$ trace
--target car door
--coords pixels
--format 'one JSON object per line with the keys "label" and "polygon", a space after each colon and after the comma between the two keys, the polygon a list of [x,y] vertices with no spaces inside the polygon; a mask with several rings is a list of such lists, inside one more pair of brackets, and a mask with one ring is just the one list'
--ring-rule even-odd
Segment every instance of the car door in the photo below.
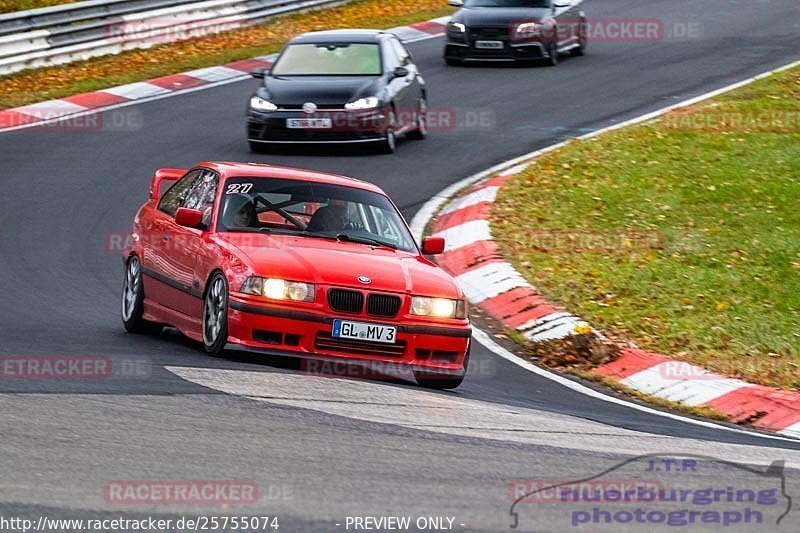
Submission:
{"label": "car door", "polygon": [[174,215],[182,205],[190,189],[202,171],[193,169],[166,191],[145,221],[141,229],[143,278],[144,290],[147,298],[162,306],[174,311],[178,310],[179,292],[171,254],[174,243],[172,239],[172,228],[174,224]]}
{"label": "car door", "polygon": [[167,224],[167,231],[171,236],[172,245],[170,246],[169,267],[180,287],[175,296],[176,310],[193,319],[199,319],[202,315],[203,303],[202,298],[204,286],[214,254],[213,245],[207,238],[214,209],[217,191],[220,179],[218,173],[204,168],[195,179],[185,197],[181,207],[200,211],[203,215],[201,228],[181,227],[172,217]]}
{"label": "car door", "polygon": [[415,106],[413,88],[414,73],[410,68],[408,75],[401,77],[395,77],[394,72],[396,68],[401,67],[407,68],[410,63],[410,57],[406,55],[401,55],[400,51],[399,42],[396,38],[390,37],[385,42],[385,58],[388,74],[390,78],[389,85],[389,89],[397,110],[398,129],[409,127],[412,122]]}
{"label": "car door", "polygon": [[578,35],[579,13],[580,0],[554,0],[555,12],[554,13],[559,30],[558,35],[558,47],[563,48],[568,46],[577,40]]}
{"label": "car door", "polygon": [[400,56],[401,65],[406,67],[409,71],[411,80],[410,102],[416,112],[420,100],[424,94],[424,87],[425,81],[418,67],[414,61],[413,56],[406,46],[398,39],[394,40]]}

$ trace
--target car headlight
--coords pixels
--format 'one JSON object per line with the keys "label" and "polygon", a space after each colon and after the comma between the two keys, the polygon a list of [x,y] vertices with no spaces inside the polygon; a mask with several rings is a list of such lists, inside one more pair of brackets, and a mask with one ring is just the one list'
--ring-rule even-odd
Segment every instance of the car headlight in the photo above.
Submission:
{"label": "car headlight", "polygon": [[359,99],[355,101],[345,104],[345,108],[349,110],[353,110],[370,109],[377,107],[379,103],[379,99],[373,96]]}
{"label": "car headlight", "polygon": [[250,101],[250,105],[252,109],[260,111],[274,111],[279,108],[273,103],[262,98],[258,96],[253,96]]}
{"label": "car headlight", "polygon": [[309,302],[313,302],[315,297],[315,288],[313,284],[308,283],[288,281],[276,278],[271,278],[249,277],[242,286],[241,292],[264,297],[275,300],[288,300]]}
{"label": "car headlight", "polygon": [[438,298],[414,296],[411,301],[411,314],[415,315],[442,318],[457,318],[462,319],[466,317],[466,304],[464,300],[455,300],[442,298]]}
{"label": "car headlight", "polygon": [[531,37],[540,35],[541,29],[541,24],[533,22],[524,22],[526,23],[521,23],[516,26],[516,35],[524,37]]}
{"label": "car headlight", "polygon": [[449,23],[449,28],[454,31],[460,33],[464,33],[466,30],[466,26],[462,23],[456,22],[453,22]]}

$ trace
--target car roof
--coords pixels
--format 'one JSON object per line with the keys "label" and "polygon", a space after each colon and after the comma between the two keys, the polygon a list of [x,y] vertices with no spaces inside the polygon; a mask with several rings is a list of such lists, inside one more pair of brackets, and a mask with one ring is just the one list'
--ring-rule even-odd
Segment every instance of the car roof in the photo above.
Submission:
{"label": "car roof", "polygon": [[199,163],[192,168],[204,167],[216,171],[221,177],[223,181],[232,178],[245,177],[264,178],[289,179],[337,185],[365,190],[385,195],[384,191],[374,184],[355,178],[303,169],[251,163],[209,161]]}
{"label": "car roof", "polygon": [[342,42],[365,43],[379,43],[383,36],[390,35],[382,30],[368,29],[342,29],[338,30],[329,30],[308,32],[295,37],[289,42],[294,43],[327,43]]}

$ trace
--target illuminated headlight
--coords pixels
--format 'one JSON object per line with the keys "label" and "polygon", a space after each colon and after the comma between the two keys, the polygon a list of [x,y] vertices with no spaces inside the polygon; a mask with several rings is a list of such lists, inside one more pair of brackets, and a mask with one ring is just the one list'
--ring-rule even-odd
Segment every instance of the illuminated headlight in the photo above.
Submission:
{"label": "illuminated headlight", "polygon": [[456,22],[453,22],[449,23],[449,28],[453,31],[459,33],[464,33],[466,30],[466,26],[462,23]]}
{"label": "illuminated headlight", "polygon": [[536,36],[540,35],[541,29],[541,24],[533,22],[527,22],[516,25],[516,32],[518,36],[529,37]]}
{"label": "illuminated headlight", "polygon": [[464,300],[455,300],[442,298],[420,297],[414,296],[411,301],[411,314],[415,315],[442,318],[460,318],[462,319],[466,317],[466,304]]}
{"label": "illuminated headlight", "polygon": [[276,105],[268,101],[257,96],[253,96],[250,101],[250,105],[252,109],[260,111],[274,111],[278,109]]}
{"label": "illuminated headlight", "polygon": [[365,98],[362,98],[350,103],[345,104],[345,108],[349,110],[354,110],[371,109],[377,107],[379,103],[379,99],[376,97],[369,97]]}
{"label": "illuminated headlight", "polygon": [[314,285],[308,283],[288,281],[281,279],[271,278],[249,277],[242,287],[241,292],[258,296],[263,296],[270,299],[277,300],[288,300],[310,302],[314,302],[315,290]]}

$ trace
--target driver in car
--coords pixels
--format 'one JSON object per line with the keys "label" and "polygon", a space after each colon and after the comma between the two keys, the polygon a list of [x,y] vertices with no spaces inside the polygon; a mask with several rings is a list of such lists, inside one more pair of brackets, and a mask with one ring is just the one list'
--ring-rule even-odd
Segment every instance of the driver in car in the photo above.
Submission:
{"label": "driver in car", "polygon": [[251,199],[245,195],[238,194],[238,195],[228,197],[223,212],[222,221],[224,226],[228,228],[259,228],[257,212],[255,205]]}
{"label": "driver in car", "polygon": [[306,230],[312,232],[333,232],[345,230],[350,226],[350,222],[348,214],[347,207],[342,205],[331,205],[320,208],[316,211],[310,220]]}

